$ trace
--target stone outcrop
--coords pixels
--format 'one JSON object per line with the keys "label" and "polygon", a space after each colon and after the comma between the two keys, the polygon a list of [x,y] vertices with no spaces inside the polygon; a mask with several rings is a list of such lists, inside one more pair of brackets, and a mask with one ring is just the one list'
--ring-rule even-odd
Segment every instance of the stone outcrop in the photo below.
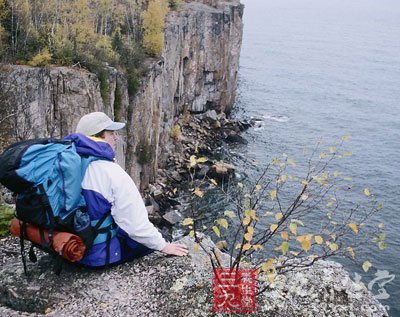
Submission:
{"label": "stone outcrop", "polygon": [[[131,115],[128,122],[133,131],[128,133],[128,145],[127,168],[135,180],[142,179],[142,185],[154,180],[158,165],[164,165],[167,153],[171,152],[170,133],[175,123],[177,117],[185,108],[191,112],[204,112],[209,109],[214,109],[218,111],[229,112],[235,98],[237,81],[238,66],[242,36],[242,23],[243,7],[238,0],[227,2],[215,0],[212,6],[197,2],[190,2],[178,10],[170,13],[167,17],[165,33],[165,44],[161,59],[152,65],[149,73],[142,83],[140,90],[130,104]],[[152,164],[142,165],[138,164],[136,158],[139,149],[143,149],[144,154],[151,160]],[[136,133],[135,127],[140,127],[142,136]]]}
{"label": "stone outcrop", "polygon": [[[41,257],[38,263],[29,265],[30,278],[25,277],[20,259],[8,257],[0,269],[1,280],[0,289],[0,316],[43,316],[83,316],[207,316],[211,316],[213,295],[211,281],[212,269],[208,255],[201,249],[197,250],[194,242],[189,236],[180,240],[189,247],[189,255],[183,258],[169,257],[156,253],[138,260],[105,270],[95,271],[69,266],[65,266],[60,276],[56,276],[50,269],[52,262],[48,256]],[[313,267],[279,276],[268,290],[259,295],[257,312],[250,316],[278,317],[295,316],[301,317],[328,316],[348,317],[353,316],[383,317],[388,316],[384,308],[373,298],[371,293],[352,281],[340,265],[333,262],[322,261],[316,263]],[[0,242],[0,250],[7,250],[3,245],[18,247],[18,238],[10,238]],[[225,265],[229,262],[229,255],[216,250],[216,254]],[[209,251],[215,247],[209,238],[205,237],[202,244]]]}
{"label": "stone outcrop", "polygon": [[208,109],[229,112],[235,98],[239,58],[242,36],[242,21],[243,7],[238,0],[226,1],[215,0],[184,3],[177,11],[171,11],[167,16],[164,48],[161,58],[150,64],[146,76],[142,78],[138,92],[133,96],[129,96],[126,76],[112,68],[105,66],[108,71],[108,80],[102,85],[107,88],[102,90],[97,76],[77,67],[70,68],[60,67],[34,68],[25,66],[7,65],[0,67],[0,80],[2,90],[7,91],[8,104],[15,108],[9,111],[17,113],[14,127],[16,136],[21,139],[46,136],[60,137],[72,132],[80,116],[91,111],[103,111],[116,119],[127,122],[127,128],[117,157],[141,189],[145,188],[155,179],[158,167],[163,164],[171,151],[170,142],[170,132],[178,116],[185,107],[192,112],[203,112]]}

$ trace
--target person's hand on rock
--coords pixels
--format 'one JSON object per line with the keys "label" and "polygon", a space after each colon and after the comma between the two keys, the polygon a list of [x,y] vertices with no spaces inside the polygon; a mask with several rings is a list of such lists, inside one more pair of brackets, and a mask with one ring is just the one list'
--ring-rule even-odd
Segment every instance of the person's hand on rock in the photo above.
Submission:
{"label": "person's hand on rock", "polygon": [[169,255],[180,256],[186,256],[188,253],[188,249],[186,245],[177,243],[169,243],[160,251],[162,252]]}

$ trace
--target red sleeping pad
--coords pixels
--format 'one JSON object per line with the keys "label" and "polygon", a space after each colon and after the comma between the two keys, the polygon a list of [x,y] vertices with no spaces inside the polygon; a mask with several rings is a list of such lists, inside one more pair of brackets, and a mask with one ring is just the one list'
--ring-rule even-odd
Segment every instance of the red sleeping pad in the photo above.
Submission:
{"label": "red sleeping pad", "polygon": [[[53,236],[53,242],[52,247],[54,251],[70,262],[75,262],[80,260],[83,258],[86,248],[81,238],[78,236],[71,233],[54,231]],[[40,246],[41,241],[40,236],[40,231],[38,227],[34,225],[30,224],[26,224],[26,239]],[[22,222],[15,218],[11,220],[10,229],[11,234],[15,236],[20,236],[20,231]],[[48,242],[48,230],[43,229],[45,236],[46,242]]]}

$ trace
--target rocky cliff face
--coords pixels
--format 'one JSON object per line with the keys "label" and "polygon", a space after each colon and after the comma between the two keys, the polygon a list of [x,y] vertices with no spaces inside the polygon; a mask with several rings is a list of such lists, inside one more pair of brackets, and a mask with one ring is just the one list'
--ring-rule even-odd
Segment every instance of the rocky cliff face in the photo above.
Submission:
{"label": "rocky cliff face", "polygon": [[[189,111],[196,113],[212,109],[219,111],[229,112],[235,98],[239,58],[242,36],[242,23],[243,7],[238,0],[228,2],[214,1],[209,5],[198,2],[189,3],[179,10],[170,13],[167,17],[165,36],[165,44],[162,57],[159,61],[153,64],[147,77],[143,82],[141,89],[129,106],[129,116],[127,168],[135,180],[141,179],[143,185],[154,179],[157,166],[162,165],[166,155],[170,150],[169,144],[170,132],[177,117],[186,106]],[[153,164],[141,165],[137,163],[137,153],[142,153],[151,160]]]}
{"label": "rocky cliff face", "polygon": [[77,67],[71,68],[60,67],[38,68],[23,66],[2,66],[0,70],[1,96],[14,109],[3,109],[3,115],[14,118],[12,126],[14,137],[21,139],[46,136],[61,137],[71,133],[82,115],[92,111],[103,111],[112,117],[127,122],[127,128],[123,136],[124,141],[117,156],[119,161],[142,189],[154,180],[158,167],[163,164],[169,151],[170,132],[177,118],[184,107],[193,112],[202,112],[208,109],[215,109],[219,111],[229,111],[235,98],[239,57],[242,35],[242,20],[243,8],[239,0],[225,1],[213,1],[185,3],[178,11],[171,12],[167,17],[164,49],[161,58],[150,65],[146,77],[142,79],[140,89],[133,97],[129,97],[126,77],[114,69],[108,67],[108,79],[106,91],[100,91],[100,83],[96,76]]}

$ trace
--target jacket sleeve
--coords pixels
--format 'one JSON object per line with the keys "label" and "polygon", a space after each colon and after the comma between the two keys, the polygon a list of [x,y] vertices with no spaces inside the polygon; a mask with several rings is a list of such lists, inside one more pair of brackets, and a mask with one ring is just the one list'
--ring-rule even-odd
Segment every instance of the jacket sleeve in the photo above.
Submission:
{"label": "jacket sleeve", "polygon": [[167,243],[158,230],[149,220],[147,210],[145,207],[143,200],[135,184],[129,175],[117,164],[113,163],[112,169],[108,170],[111,179],[111,192],[112,202],[111,213],[118,226],[122,229],[134,240],[152,249],[161,251],[165,247]]}

